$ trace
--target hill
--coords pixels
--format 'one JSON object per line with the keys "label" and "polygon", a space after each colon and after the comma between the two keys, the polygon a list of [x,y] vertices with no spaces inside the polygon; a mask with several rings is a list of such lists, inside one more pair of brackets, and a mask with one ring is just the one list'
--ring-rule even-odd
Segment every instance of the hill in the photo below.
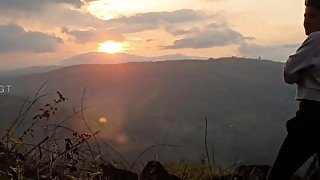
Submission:
{"label": "hill", "polygon": [[[217,164],[228,165],[238,162],[243,162],[247,164],[268,164],[272,163],[285,134],[285,121],[293,116],[297,108],[297,103],[294,99],[294,88],[284,84],[282,77],[283,63],[263,60],[232,58],[204,60],[181,60],[150,62],[138,62],[102,65],[96,64],[77,65],[66,67],[43,73],[20,77],[11,80],[12,88],[10,96],[23,97],[33,95],[43,82],[50,80],[44,91],[54,93],[58,90],[70,100],[64,108],[71,112],[72,107],[79,108],[84,87],[87,87],[84,105],[91,107],[84,113],[92,129],[100,130],[103,138],[129,157],[135,156],[140,152],[151,145],[158,144],[176,144],[182,147],[174,148],[155,149],[144,156],[146,158],[158,154],[160,159],[164,161],[189,160],[198,160],[204,152],[204,135],[205,125],[204,117],[208,116],[208,142],[210,149],[214,143]],[[72,126],[76,129],[83,129],[83,123],[78,119],[72,119]],[[101,116],[107,119],[107,124],[102,124],[97,121]]]}
{"label": "hill", "polygon": [[49,72],[50,71],[64,67],[64,66],[61,65],[57,66],[51,65],[53,66],[34,66],[25,68],[21,68],[9,70],[1,70],[0,68],[0,80],[5,80],[9,78],[15,78],[21,76],[29,75],[39,73]]}

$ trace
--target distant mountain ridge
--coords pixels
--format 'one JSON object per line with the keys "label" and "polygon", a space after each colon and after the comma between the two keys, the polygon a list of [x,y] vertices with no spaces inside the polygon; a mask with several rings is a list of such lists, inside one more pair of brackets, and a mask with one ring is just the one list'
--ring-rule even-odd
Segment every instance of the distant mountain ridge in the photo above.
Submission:
{"label": "distant mountain ridge", "polygon": [[123,53],[111,54],[100,52],[90,52],[86,53],[80,54],[62,61],[61,62],[62,65],[67,65],[88,64],[115,64],[129,62],[136,62],[151,61],[170,60],[191,59],[205,59],[207,58],[199,57],[188,56],[181,54],[174,54],[166,55],[155,57],[149,57],[134,55],[127,54]]}
{"label": "distant mountain ridge", "polygon": [[75,65],[84,64],[114,64],[130,62],[158,61],[169,60],[204,59],[204,57],[188,56],[181,54],[172,54],[155,57],[149,57],[133,55],[123,53],[111,54],[100,52],[89,52],[87,53],[79,54],[67,59],[61,60],[58,64],[60,65],[42,66],[34,66],[22,68],[12,69],[10,70],[0,69],[0,80],[5,80],[9,78],[13,78],[21,76],[47,72],[64,67]]}

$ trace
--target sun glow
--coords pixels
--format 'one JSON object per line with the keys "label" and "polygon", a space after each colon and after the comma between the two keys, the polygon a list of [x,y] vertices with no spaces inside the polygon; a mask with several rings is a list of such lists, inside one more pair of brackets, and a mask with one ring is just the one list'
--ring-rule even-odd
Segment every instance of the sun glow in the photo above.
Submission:
{"label": "sun glow", "polygon": [[119,42],[111,41],[105,41],[107,42],[100,43],[98,49],[99,52],[103,52],[111,54],[118,53],[122,52],[123,50],[123,44]]}

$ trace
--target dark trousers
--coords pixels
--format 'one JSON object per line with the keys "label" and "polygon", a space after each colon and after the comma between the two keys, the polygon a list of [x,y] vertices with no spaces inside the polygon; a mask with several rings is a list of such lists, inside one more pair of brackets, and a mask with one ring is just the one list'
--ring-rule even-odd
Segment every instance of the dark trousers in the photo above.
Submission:
{"label": "dark trousers", "polygon": [[296,116],[286,122],[287,135],[284,140],[279,151],[275,161],[272,167],[269,172],[268,180],[289,180],[293,175],[309,158],[316,153],[319,161],[320,155],[320,101],[301,100],[299,105],[299,109],[296,113]]}

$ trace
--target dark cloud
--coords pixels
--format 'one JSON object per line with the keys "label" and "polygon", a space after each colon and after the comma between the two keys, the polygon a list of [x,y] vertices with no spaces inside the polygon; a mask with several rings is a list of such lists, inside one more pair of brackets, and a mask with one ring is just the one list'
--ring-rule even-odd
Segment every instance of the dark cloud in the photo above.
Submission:
{"label": "dark cloud", "polygon": [[228,25],[226,24],[222,24],[220,25],[216,23],[211,23],[207,25],[207,28],[211,29],[212,27],[214,29],[222,27],[227,28],[228,28]]}
{"label": "dark cloud", "polygon": [[165,30],[171,34],[175,35],[176,36],[185,35],[197,33],[200,33],[200,29],[198,28],[192,28],[187,30],[181,29],[175,29],[174,27],[170,26],[166,27]]}
{"label": "dark cloud", "polygon": [[230,29],[227,25],[223,24],[219,26],[215,24],[210,24],[205,28],[201,30],[197,28],[189,29],[191,30],[169,31],[169,32],[175,35],[187,34],[187,37],[174,41],[173,45],[163,47],[163,49],[169,49],[190,48],[197,49],[204,48],[208,48],[212,47],[229,45],[238,44],[245,42],[245,40],[249,39],[253,39],[249,37],[245,37],[240,33],[234,30]]}
{"label": "dark cloud", "polygon": [[80,8],[84,3],[80,0],[1,0],[0,3],[0,9],[3,11],[12,11],[10,10],[19,11],[37,11],[43,8],[44,6],[52,4],[67,4],[72,5],[77,8]]}
{"label": "dark cloud", "polygon": [[76,10],[72,10],[68,9],[58,6],[51,6],[51,7],[47,9],[42,13],[43,17],[37,17],[37,15],[34,15],[34,18],[41,21],[44,24],[48,23],[59,27],[64,26],[70,26],[78,28],[86,28],[90,27],[97,28],[103,28],[110,27],[107,22],[96,17],[89,13],[84,13]]}
{"label": "dark cloud", "polygon": [[52,27],[70,26],[79,27],[106,27],[108,23],[94,16],[88,12],[83,12],[76,9],[71,9],[61,4],[68,4],[73,6],[77,8],[81,7],[85,3],[80,0],[0,0],[0,14],[1,18],[7,20],[11,22],[36,22],[47,28]]}
{"label": "dark cloud", "polygon": [[112,34],[108,32],[108,31],[104,29],[92,30],[70,30],[66,27],[62,27],[62,32],[74,37],[76,42],[82,44],[93,42],[101,42],[106,40],[110,40],[123,41],[124,39],[124,37],[122,35],[118,34]]}
{"label": "dark cloud", "polygon": [[[83,7],[84,3],[80,0],[46,0],[46,1],[54,3],[69,4],[75,6],[73,7],[81,8],[82,5]],[[40,0],[36,0],[36,1],[40,1]],[[45,1],[43,0],[41,0],[41,1]]]}
{"label": "dark cloud", "polygon": [[210,16],[201,11],[199,11],[188,9],[180,9],[182,10],[178,10],[171,12],[164,11],[162,12],[157,12],[139,13],[133,16],[127,17],[126,16],[115,19],[113,19],[106,21],[109,24],[113,26],[118,30],[124,33],[128,33],[139,32],[147,30],[151,30],[163,27],[167,24],[176,24],[189,22],[198,22],[210,18]]}
{"label": "dark cloud", "polygon": [[111,27],[105,21],[98,18],[87,12],[83,12],[73,9],[69,9],[65,7],[58,4],[47,4],[40,9],[36,11],[32,10],[28,11],[25,8],[23,12],[16,9],[10,9],[2,10],[3,7],[0,6],[0,15],[2,19],[6,20],[13,22],[23,22],[28,24],[28,22],[41,24],[42,27],[47,28],[54,28],[64,26],[70,26],[76,28],[86,28],[91,27],[98,28],[102,28]]}
{"label": "dark cloud", "polygon": [[133,16],[129,17],[123,17],[113,20],[109,20],[112,22],[119,22],[133,24],[139,23],[140,24],[145,24],[161,22],[162,21],[170,23],[177,23],[194,21],[204,19],[202,18],[207,16],[203,13],[203,12],[190,9],[180,9],[182,10],[178,10],[171,12],[164,11],[162,12],[157,12],[139,13]]}
{"label": "dark cloud", "polygon": [[155,39],[147,39],[146,42],[150,42],[155,41]]}
{"label": "dark cloud", "polygon": [[23,51],[26,52],[44,53],[45,52],[54,52],[57,48],[60,42],[61,43],[62,43],[62,39],[52,35],[48,35],[44,33],[38,32],[26,31],[20,26],[16,24],[12,23],[5,25],[0,25],[0,53],[15,52]]}
{"label": "dark cloud", "polygon": [[240,45],[238,49],[240,53],[246,56],[254,57],[258,57],[258,56],[262,57],[266,59],[278,60],[283,61],[287,59],[288,55],[292,54],[299,46],[299,44],[287,44],[271,46],[261,45],[253,43],[244,43]]}
{"label": "dark cloud", "polygon": [[295,48],[295,49],[299,47],[301,44],[283,44],[282,47],[287,48]]}

